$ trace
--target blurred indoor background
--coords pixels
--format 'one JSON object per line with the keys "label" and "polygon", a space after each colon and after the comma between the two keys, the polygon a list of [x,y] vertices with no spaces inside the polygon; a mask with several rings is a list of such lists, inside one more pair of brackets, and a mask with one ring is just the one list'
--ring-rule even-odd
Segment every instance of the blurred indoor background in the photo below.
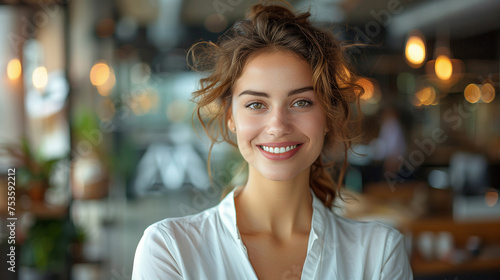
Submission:
{"label": "blurred indoor background", "polygon": [[[186,61],[187,48],[199,40],[215,41],[256,1],[232,0],[2,0],[0,7],[0,122],[0,279],[130,279],[135,249],[144,229],[150,224],[165,218],[197,213],[218,203],[225,189],[241,183],[246,175],[240,171],[242,160],[237,151],[228,145],[216,145],[211,160],[212,183],[207,174],[208,141],[198,123],[190,122],[194,105],[189,100],[201,74],[190,71]],[[398,229],[405,235],[406,245],[416,279],[500,279],[500,205],[498,198],[500,183],[500,102],[498,97],[500,64],[500,0],[296,0],[291,2],[298,11],[311,10],[315,24],[329,29],[345,42],[361,45],[347,50],[348,57],[362,77],[358,82],[366,89],[362,101],[364,139],[355,148],[349,159],[351,166],[345,178],[346,195],[357,199],[339,202],[341,214],[355,219],[380,221]],[[15,234],[16,273],[8,272],[10,246],[9,237]],[[8,218],[17,217],[15,230],[8,227]],[[7,188],[14,172],[16,189]],[[15,206],[9,209],[9,203],[15,191]]]}

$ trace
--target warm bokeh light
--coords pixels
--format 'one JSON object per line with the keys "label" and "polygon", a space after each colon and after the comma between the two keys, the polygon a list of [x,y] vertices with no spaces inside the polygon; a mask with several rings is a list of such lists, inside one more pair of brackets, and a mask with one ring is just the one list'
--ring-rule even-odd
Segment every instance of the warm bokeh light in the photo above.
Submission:
{"label": "warm bokeh light", "polygon": [[113,70],[111,68],[111,71],[109,73],[108,78],[103,85],[96,85],[96,87],[98,91],[99,94],[103,96],[108,96],[111,94],[111,90],[112,90],[116,83],[116,78]]}
{"label": "warm bokeh light", "polygon": [[18,79],[21,75],[22,71],[22,67],[21,63],[19,59],[13,59],[11,60],[10,60],[7,66],[7,73],[8,77],[10,80],[14,80]]}
{"label": "warm bokeh light", "polygon": [[406,58],[409,65],[416,68],[421,66],[426,58],[425,44],[423,40],[420,36],[416,35],[412,35],[414,36],[410,36],[406,44],[405,53]]}
{"label": "warm bokeh light", "polygon": [[464,92],[464,96],[467,101],[471,103],[475,103],[479,100],[481,96],[481,92],[479,88],[476,84],[470,84],[465,88]]}
{"label": "warm bokeh light", "polygon": [[430,90],[430,94],[428,98],[424,101],[423,102],[424,105],[436,105],[437,103],[436,97],[436,93],[434,88],[430,87],[429,90]]}
{"label": "warm bokeh light", "polygon": [[490,189],[486,192],[485,197],[485,201],[488,206],[493,207],[498,201],[498,192],[494,189]]}
{"label": "warm bokeh light", "polygon": [[429,87],[427,87],[417,92],[415,95],[421,102],[425,101],[430,97],[430,93],[431,91]]}
{"label": "warm bokeh light", "polygon": [[439,88],[445,87],[449,89],[451,86],[456,84],[461,81],[465,73],[465,66],[462,60],[458,59],[449,59],[449,51],[445,50],[441,54],[437,55],[438,59],[434,60],[430,60],[425,66],[425,73],[429,75],[429,80],[433,80],[433,83]]}
{"label": "warm bokeh light", "polygon": [[365,78],[362,78],[358,80],[358,84],[364,89],[364,92],[360,97],[361,100],[368,100],[373,97],[374,93],[374,87],[373,83],[369,80]]}
{"label": "warm bokeh light", "polygon": [[453,71],[453,69],[451,61],[448,56],[444,55],[439,55],[436,60],[435,65],[435,72],[438,78],[445,81],[450,79],[452,75]]}
{"label": "warm bokeh light", "polygon": [[416,97],[415,96],[412,100],[412,104],[417,107],[419,107],[423,105],[421,101]]}
{"label": "warm bokeh light", "polygon": [[158,107],[159,97],[157,92],[152,90],[146,90],[138,93],[134,97],[130,99],[129,104],[130,108],[131,108],[133,113],[138,116],[144,115],[151,112],[157,111]]}
{"label": "warm bokeh light", "polygon": [[95,64],[92,68],[90,72],[90,77],[91,83],[95,86],[100,86],[105,84],[108,80],[110,76],[110,70],[109,66],[105,63],[104,62],[100,62]]}
{"label": "warm bokeh light", "polygon": [[489,103],[493,101],[495,97],[495,88],[489,83],[485,83],[481,88],[481,100],[485,102],[485,103]]}
{"label": "warm bokeh light", "polygon": [[47,85],[48,81],[48,76],[47,69],[44,67],[37,67],[34,71],[32,75],[32,80],[34,87],[38,89],[42,89]]}
{"label": "warm bokeh light", "polygon": [[413,103],[417,106],[424,105],[435,105],[437,104],[436,95],[435,89],[432,87],[425,87],[416,93],[415,96],[417,100]]}

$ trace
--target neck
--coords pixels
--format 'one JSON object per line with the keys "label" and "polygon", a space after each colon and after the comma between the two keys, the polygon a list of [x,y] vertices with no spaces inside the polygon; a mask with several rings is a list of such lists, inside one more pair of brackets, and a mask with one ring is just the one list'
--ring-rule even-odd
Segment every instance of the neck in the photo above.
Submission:
{"label": "neck", "polygon": [[312,213],[312,198],[309,185],[309,178],[310,170],[307,169],[293,179],[286,181],[272,181],[265,178],[258,172],[249,165],[249,178],[245,186],[235,198],[235,203],[237,214],[238,226],[242,234],[268,234],[272,235],[278,239],[287,239],[297,234],[309,234],[311,225]]}

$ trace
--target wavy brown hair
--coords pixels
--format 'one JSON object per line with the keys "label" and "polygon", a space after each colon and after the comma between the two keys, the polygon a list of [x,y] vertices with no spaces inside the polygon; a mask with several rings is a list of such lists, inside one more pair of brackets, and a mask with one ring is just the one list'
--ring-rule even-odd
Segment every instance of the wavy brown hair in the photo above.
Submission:
{"label": "wavy brown hair", "polygon": [[[228,114],[232,100],[233,86],[242,73],[244,66],[250,57],[266,51],[285,51],[295,53],[310,64],[313,75],[313,89],[326,115],[328,132],[325,136],[324,146],[321,154],[310,168],[310,186],[316,195],[327,207],[331,207],[340,190],[347,167],[347,153],[357,135],[352,128],[353,104],[359,104],[359,96],[363,91],[361,87],[355,83],[356,78],[344,55],[345,48],[333,35],[331,31],[313,26],[309,20],[310,12],[296,13],[292,12],[290,5],[284,1],[275,4],[261,3],[252,6],[246,18],[237,22],[219,38],[218,43],[200,42],[192,46],[188,53],[191,67],[195,70],[206,72],[208,75],[200,80],[200,89],[194,92],[192,100],[196,103],[195,115],[201,123],[212,144],[210,148],[208,169],[210,175],[210,153],[214,144],[225,141],[237,147],[229,135],[227,126]],[[343,160],[338,165],[335,160],[339,154]],[[334,170],[338,180],[334,181],[332,177]]]}

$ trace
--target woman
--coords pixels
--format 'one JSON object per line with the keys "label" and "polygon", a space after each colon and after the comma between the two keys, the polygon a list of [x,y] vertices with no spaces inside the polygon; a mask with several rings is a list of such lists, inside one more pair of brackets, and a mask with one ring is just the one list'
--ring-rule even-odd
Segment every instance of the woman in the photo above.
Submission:
{"label": "woman", "polygon": [[[360,223],[337,216],[331,211],[346,167],[345,158],[336,184],[326,169],[322,155],[331,157],[334,146],[346,154],[353,138],[348,123],[351,113],[350,104],[357,101],[360,92],[345,62],[340,45],[328,32],[314,27],[308,22],[309,12],[296,15],[282,5],[268,5],[258,4],[253,6],[247,19],[239,22],[223,36],[218,44],[195,45],[191,51],[196,66],[211,66],[208,76],[201,80],[201,89],[194,93],[199,118],[207,133],[214,143],[222,139],[234,145],[233,138],[248,166],[248,179],[244,186],[236,187],[216,206],[198,214],[180,218],[169,218],[149,226],[137,247],[132,279],[412,279],[411,271],[403,245],[403,237],[395,230],[378,223]],[[203,112],[210,112],[208,122]]]}

